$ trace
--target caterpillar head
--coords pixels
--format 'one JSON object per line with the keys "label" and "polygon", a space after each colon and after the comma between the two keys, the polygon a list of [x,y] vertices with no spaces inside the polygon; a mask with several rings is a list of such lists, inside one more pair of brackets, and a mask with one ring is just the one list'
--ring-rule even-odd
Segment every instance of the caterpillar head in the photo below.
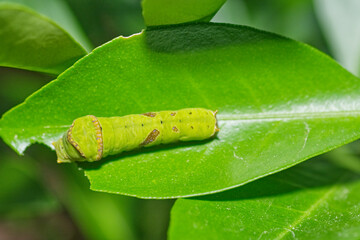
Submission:
{"label": "caterpillar head", "polygon": [[75,119],[73,123],[68,131],[57,141],[53,143],[54,147],[55,147],[58,159],[58,163],[70,162],[77,161],[95,161],[101,159],[103,147],[103,143],[101,127],[99,122],[95,116],[86,116]]}

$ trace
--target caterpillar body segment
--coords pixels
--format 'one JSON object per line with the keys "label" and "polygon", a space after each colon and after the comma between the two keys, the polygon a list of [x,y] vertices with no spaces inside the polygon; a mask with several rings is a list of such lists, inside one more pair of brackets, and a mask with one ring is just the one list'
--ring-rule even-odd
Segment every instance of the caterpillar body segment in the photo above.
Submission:
{"label": "caterpillar body segment", "polygon": [[141,114],[136,114],[119,117],[97,117],[90,115],[75,119],[69,130],[57,141],[53,143],[55,147],[59,163],[79,161],[96,161],[109,155],[119,154],[124,151],[129,151],[141,147],[148,147],[161,144],[172,143],[178,141],[182,141],[203,140],[212,137],[218,130],[216,116],[217,111],[213,111],[200,108],[190,108],[176,111],[170,111],[152,112]]}

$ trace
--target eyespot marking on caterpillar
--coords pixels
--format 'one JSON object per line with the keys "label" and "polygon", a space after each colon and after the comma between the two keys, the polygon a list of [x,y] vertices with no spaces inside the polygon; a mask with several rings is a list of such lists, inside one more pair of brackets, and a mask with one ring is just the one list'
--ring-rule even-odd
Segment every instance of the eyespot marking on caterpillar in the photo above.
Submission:
{"label": "eyespot marking on caterpillar", "polygon": [[191,129],[194,129],[193,125],[192,127],[191,125]]}
{"label": "eyespot marking on caterpillar", "polygon": [[175,126],[174,125],[172,129],[174,132],[178,132],[179,131],[177,127]]}
{"label": "eyespot marking on caterpillar", "polygon": [[147,112],[149,113],[145,113],[141,114],[149,117],[155,117],[156,115],[156,113],[154,112]]}
{"label": "eyespot marking on caterpillar", "polygon": [[151,143],[151,142],[155,141],[158,136],[159,136],[160,132],[159,130],[155,129],[151,131],[146,138],[140,145],[140,146],[144,146]]}
{"label": "eyespot marking on caterpillar", "polygon": [[174,116],[176,115],[176,112],[170,112],[172,113],[169,115]]}

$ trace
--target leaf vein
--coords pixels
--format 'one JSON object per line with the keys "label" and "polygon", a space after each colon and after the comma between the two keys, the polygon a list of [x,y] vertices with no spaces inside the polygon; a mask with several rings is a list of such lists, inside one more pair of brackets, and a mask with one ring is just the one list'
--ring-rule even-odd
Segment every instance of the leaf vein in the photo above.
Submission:
{"label": "leaf vein", "polygon": [[324,119],[328,118],[349,117],[360,117],[360,111],[354,111],[348,110],[350,111],[340,111],[318,112],[300,112],[278,113],[264,113],[242,114],[218,114],[217,116],[219,120],[226,121],[234,121],[239,120],[237,121],[258,120],[266,120],[273,121],[286,120],[309,119]]}
{"label": "leaf vein", "polygon": [[299,218],[295,220],[292,224],[289,225],[289,229],[285,228],[285,231],[281,232],[275,239],[282,239],[286,234],[291,233],[294,235],[293,231],[290,229],[293,229],[309,216],[315,209],[323,203],[340,187],[338,184],[339,183],[343,181],[346,176],[345,174],[343,177],[339,178],[339,179],[329,190],[325,192],[323,196],[313,203],[303,214],[299,216]]}

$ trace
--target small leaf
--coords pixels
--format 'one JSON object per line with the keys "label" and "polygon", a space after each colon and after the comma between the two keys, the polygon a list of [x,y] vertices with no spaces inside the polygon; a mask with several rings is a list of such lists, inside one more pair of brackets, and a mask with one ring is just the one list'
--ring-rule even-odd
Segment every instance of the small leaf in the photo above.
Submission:
{"label": "small leaf", "polygon": [[195,1],[191,0],[180,0],[176,1],[160,0],[143,0],[142,5],[143,11],[143,15],[145,22],[147,26],[161,25],[176,24],[188,22],[201,21],[209,21],[212,17],[224,3],[227,0],[199,0]]}
{"label": "small leaf", "polygon": [[0,3],[0,66],[19,68],[24,69],[54,74],[58,74],[68,68],[77,60],[86,54],[86,51],[62,29],[46,17],[42,16],[31,10],[21,5],[6,3]]}
{"label": "small leaf", "polygon": [[171,222],[169,230],[169,239],[267,239],[358,239],[360,235],[360,175],[340,168],[325,160],[314,159],[282,172],[241,187],[215,195],[189,199],[180,199],[176,201],[171,213]]}
{"label": "small leaf", "polygon": [[354,140],[360,137],[359,104],[360,85],[358,79],[339,66],[335,61],[306,45],[272,34],[245,27],[224,24],[202,23],[155,28],[128,38],[118,38],[96,49],[52,82],[30,97],[22,104],[5,114],[0,122],[3,140],[21,153],[30,143],[39,142],[49,145],[63,134],[75,118],[90,114],[101,117],[120,116],[152,111],[175,110],[190,107],[202,107],[219,111],[218,116],[220,131],[216,138],[206,141],[182,143],[142,149],[113,156],[98,162],[82,164],[93,190],[124,194],[146,198],[171,198],[212,193],[235,187],[287,168],[307,159]]}

